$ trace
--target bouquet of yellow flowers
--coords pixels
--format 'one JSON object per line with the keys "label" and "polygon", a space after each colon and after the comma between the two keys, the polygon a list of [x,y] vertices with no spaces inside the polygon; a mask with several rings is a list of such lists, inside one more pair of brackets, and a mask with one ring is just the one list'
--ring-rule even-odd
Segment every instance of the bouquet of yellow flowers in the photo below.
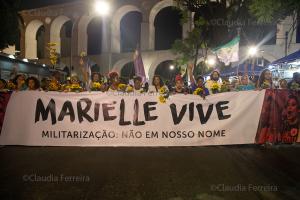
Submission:
{"label": "bouquet of yellow flowers", "polygon": [[231,84],[227,81],[223,81],[222,85],[221,86],[221,90],[220,88],[221,92],[229,92],[230,91],[229,84]]}
{"label": "bouquet of yellow flowers", "polygon": [[159,102],[164,103],[166,103],[166,99],[170,98],[169,97],[169,92],[165,86],[164,86],[160,88],[159,93],[160,94],[159,97]]}
{"label": "bouquet of yellow flowers", "polygon": [[213,82],[211,88],[212,93],[215,94],[219,92],[219,86],[217,82]]}
{"label": "bouquet of yellow flowers", "polygon": [[71,92],[82,92],[83,90],[79,83],[74,83],[70,85],[70,88]]}
{"label": "bouquet of yellow flowers", "polygon": [[130,93],[133,92],[133,87],[131,86],[129,86],[126,88],[126,92]]}
{"label": "bouquet of yellow flowers", "polygon": [[193,93],[193,95],[198,95],[202,96],[203,95],[203,91],[205,91],[201,88],[197,88]]}
{"label": "bouquet of yellow flowers", "polygon": [[15,90],[16,89],[16,85],[11,81],[9,81],[8,80],[7,85],[8,90]]}
{"label": "bouquet of yellow flowers", "polygon": [[51,91],[59,91],[61,89],[61,85],[57,82],[59,81],[54,81],[54,80],[50,82],[48,86],[48,90]]}
{"label": "bouquet of yellow flowers", "polygon": [[266,81],[264,81],[262,85],[261,84],[262,89],[267,89],[271,88],[271,86],[270,82]]}
{"label": "bouquet of yellow flowers", "polygon": [[121,91],[125,92],[126,91],[127,85],[125,84],[119,84],[118,86],[118,90]]}
{"label": "bouquet of yellow flowers", "polygon": [[101,83],[99,82],[92,82],[92,85],[91,90],[94,91],[100,91],[101,89]]}

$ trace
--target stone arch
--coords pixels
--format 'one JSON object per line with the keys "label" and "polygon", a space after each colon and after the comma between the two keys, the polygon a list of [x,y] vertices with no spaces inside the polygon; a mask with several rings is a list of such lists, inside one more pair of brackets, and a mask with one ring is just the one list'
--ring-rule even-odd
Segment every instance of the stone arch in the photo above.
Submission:
{"label": "stone arch", "polygon": [[60,54],[61,52],[61,35],[60,37],[61,30],[64,24],[72,19],[69,19],[71,18],[62,15],[57,17],[53,20],[53,21],[50,28],[50,42],[54,42],[57,43],[56,48],[56,52]]}
{"label": "stone arch", "polygon": [[77,37],[78,45],[78,50],[77,52],[79,56],[81,52],[86,52],[87,54],[88,46],[88,35],[87,30],[90,23],[94,18],[101,18],[102,24],[102,35],[101,42],[102,46],[101,49],[102,51],[106,51],[107,49],[107,36],[106,29],[107,31],[106,25],[107,27],[107,21],[105,21],[105,19],[98,15],[94,15],[85,15],[80,18],[78,22],[78,39]]}
{"label": "stone arch", "polygon": [[115,71],[119,73],[120,74],[121,74],[121,70],[123,67],[124,66],[128,63],[132,62],[132,58],[128,57],[129,58],[125,58],[121,59],[114,63],[112,71]]}
{"label": "stone arch", "polygon": [[112,30],[111,35],[111,46],[112,52],[116,53],[120,53],[121,52],[120,43],[121,43],[120,36],[120,23],[123,17],[128,13],[134,11],[141,12],[141,10],[137,7],[133,5],[126,5],[121,7],[115,12],[115,13],[112,20],[111,29]]}
{"label": "stone arch", "polygon": [[176,6],[176,4],[174,0],[164,0],[159,2],[153,6],[150,12],[149,19],[149,48],[152,50],[154,50],[155,44],[155,30],[154,23],[156,15],[164,8],[172,6]]}
{"label": "stone arch", "polygon": [[30,21],[26,27],[25,34],[25,57],[28,59],[36,59],[37,57],[37,44],[36,35],[39,28],[43,26],[43,22],[39,20],[32,20],[34,21]]}
{"label": "stone arch", "polygon": [[[165,61],[171,60],[175,60],[175,55],[174,55],[170,53],[168,54],[164,54],[160,56],[158,56],[154,59],[153,58],[154,62],[152,63],[151,63],[150,67],[149,67],[147,72],[145,73],[148,73],[149,79],[151,81],[154,75],[156,69],[159,64]],[[159,55],[159,53],[157,54]]]}

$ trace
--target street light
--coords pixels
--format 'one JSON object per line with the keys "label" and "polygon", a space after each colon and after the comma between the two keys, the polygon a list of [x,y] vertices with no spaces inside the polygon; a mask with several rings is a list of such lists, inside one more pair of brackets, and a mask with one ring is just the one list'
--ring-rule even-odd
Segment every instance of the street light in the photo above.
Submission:
{"label": "street light", "polygon": [[256,55],[257,51],[257,48],[255,46],[251,46],[250,48],[249,46],[248,55],[252,56]]}
{"label": "street light", "polygon": [[213,58],[208,58],[210,59],[206,60],[206,63],[210,66],[212,66],[216,64],[216,60]]}
{"label": "street light", "polygon": [[[110,5],[107,0],[96,0],[94,4],[94,12],[96,15],[105,16],[109,14],[110,10]],[[69,73],[70,71],[70,76],[72,75],[73,57],[73,35],[75,27],[79,22],[80,18],[76,18],[72,25],[71,36],[70,53],[70,66]]]}
{"label": "street light", "polygon": [[96,1],[95,4],[95,12],[100,15],[103,16],[108,15],[110,10],[110,6],[108,2],[104,0],[98,0],[100,1]]}
{"label": "street light", "polygon": [[170,65],[169,69],[170,67],[170,70],[174,70],[175,66],[174,65]]}

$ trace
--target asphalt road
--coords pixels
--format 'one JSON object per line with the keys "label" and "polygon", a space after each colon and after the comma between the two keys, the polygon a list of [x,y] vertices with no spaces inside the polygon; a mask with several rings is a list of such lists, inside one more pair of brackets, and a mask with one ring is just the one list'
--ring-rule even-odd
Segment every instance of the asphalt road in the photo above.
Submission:
{"label": "asphalt road", "polygon": [[300,150],[298,146],[263,147],[251,145],[247,146],[191,147],[177,148],[92,148],[58,147],[0,147],[0,199],[24,199],[39,200],[94,199],[107,200],[114,199],[139,200],[143,199],[164,200],[180,200],[189,199],[193,200],[252,199],[299,199],[300,193]]}

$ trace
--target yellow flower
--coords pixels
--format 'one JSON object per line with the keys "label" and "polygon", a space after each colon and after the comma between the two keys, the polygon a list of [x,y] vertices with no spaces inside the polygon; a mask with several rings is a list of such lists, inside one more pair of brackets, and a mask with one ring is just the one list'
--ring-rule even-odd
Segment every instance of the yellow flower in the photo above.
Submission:
{"label": "yellow flower", "polygon": [[219,87],[218,83],[214,82],[211,87],[212,90],[218,90],[219,88]]}
{"label": "yellow flower", "polygon": [[86,52],[82,51],[80,54],[80,57],[85,57],[86,56]]}
{"label": "yellow flower", "polygon": [[77,83],[73,84],[72,83],[70,88],[73,89],[80,89],[81,88],[79,84]]}
{"label": "yellow flower", "polygon": [[126,90],[127,86],[126,84],[119,84],[118,87],[119,90],[124,91]]}
{"label": "yellow flower", "polygon": [[166,98],[165,97],[160,95],[159,98],[160,103],[166,103]]}
{"label": "yellow flower", "polygon": [[51,81],[49,84],[48,89],[51,91],[57,91],[61,88],[60,87],[59,83],[55,81]]}
{"label": "yellow flower", "polygon": [[203,89],[202,88],[198,88],[192,93],[195,95],[201,95],[199,94],[203,92]]}
{"label": "yellow flower", "polygon": [[9,81],[8,81],[7,85],[8,89],[13,90],[16,88],[15,84],[13,82]]}
{"label": "yellow flower", "polygon": [[128,93],[133,92],[133,87],[129,86],[128,86],[126,90],[127,90]]}
{"label": "yellow flower", "polygon": [[92,87],[94,89],[100,89],[101,88],[101,84],[98,82],[93,82]]}
{"label": "yellow flower", "polygon": [[160,94],[165,94],[167,91],[165,87],[161,87],[159,91]]}
{"label": "yellow flower", "polygon": [[50,42],[49,44],[48,42],[48,46],[56,46],[58,44],[54,42]]}

